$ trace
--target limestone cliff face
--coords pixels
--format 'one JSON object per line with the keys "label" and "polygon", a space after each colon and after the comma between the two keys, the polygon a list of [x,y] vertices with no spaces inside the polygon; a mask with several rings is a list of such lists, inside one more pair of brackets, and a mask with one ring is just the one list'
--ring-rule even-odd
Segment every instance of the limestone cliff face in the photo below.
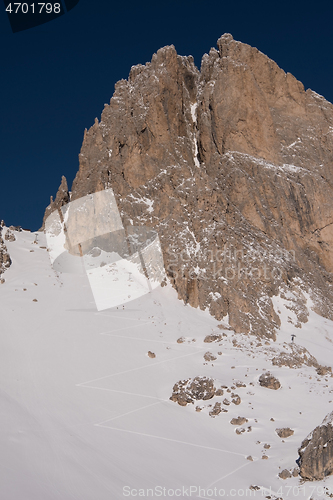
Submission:
{"label": "limestone cliff face", "polygon": [[[194,307],[208,308],[218,320],[226,316],[236,332],[251,332],[272,337],[279,322],[270,298],[282,290],[293,291],[300,321],[306,321],[304,292],[308,292],[320,314],[332,317],[333,235],[333,105],[311,90],[304,91],[303,85],[255,48],[233,40],[231,35],[225,34],[217,42],[217,48],[204,55],[200,72],[195,66],[192,57],[180,57],[173,46],[161,48],[148,64],[132,67],[128,80],[118,82],[109,105],[105,106],[101,116],[85,134],[80,155],[80,167],[72,187],[72,200],[108,187],[113,188],[125,224],[153,226],[159,232],[167,273],[180,298]],[[67,186],[56,197],[61,204],[68,194]]]}

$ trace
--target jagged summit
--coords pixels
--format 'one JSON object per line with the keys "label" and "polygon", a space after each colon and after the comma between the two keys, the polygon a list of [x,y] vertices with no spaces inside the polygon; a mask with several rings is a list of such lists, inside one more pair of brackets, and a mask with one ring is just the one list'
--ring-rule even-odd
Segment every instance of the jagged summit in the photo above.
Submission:
{"label": "jagged summit", "polygon": [[[310,296],[317,311],[332,318],[333,226],[333,105],[311,90],[305,91],[303,85],[257,49],[237,41],[229,34],[224,34],[211,51],[203,56],[200,72],[190,57],[179,56],[173,46],[161,48],[146,65],[133,66],[128,80],[118,81],[109,105],[105,106],[101,116],[85,134],[79,158],[80,167],[72,186],[72,200],[112,186],[125,224],[154,226],[160,235],[167,273],[180,298],[194,307],[207,308],[218,319],[227,318],[236,332],[249,332],[272,337],[279,323],[271,298],[282,293],[291,297],[299,324],[307,319],[306,306]],[[68,201],[68,188],[62,184],[51,209]]]}
{"label": "jagged summit", "polygon": [[225,33],[218,39],[217,44],[218,46],[219,44],[219,42],[222,41],[227,41],[225,42],[233,41],[234,39],[232,35],[233,34],[227,33]]}
{"label": "jagged summit", "polygon": [[54,201],[52,195],[50,198],[50,204],[47,208],[45,212],[43,222],[43,227],[44,225],[45,221],[50,214],[55,210],[57,210],[62,206],[66,204],[70,201],[70,194],[68,188],[67,180],[65,176],[62,176],[61,183],[58,189],[55,200]]}

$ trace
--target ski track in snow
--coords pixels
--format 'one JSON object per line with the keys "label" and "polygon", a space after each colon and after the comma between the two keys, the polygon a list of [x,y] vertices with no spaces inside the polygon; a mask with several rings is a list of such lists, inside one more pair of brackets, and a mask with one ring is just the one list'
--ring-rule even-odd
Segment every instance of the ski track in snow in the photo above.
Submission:
{"label": "ski track in snow", "polygon": [[[169,399],[160,399],[153,396],[145,395],[112,389],[108,389],[92,386],[88,384],[116,376],[134,372],[144,369],[153,367],[159,364],[166,363],[197,354],[197,350],[196,352],[158,362],[148,364],[141,367],[132,369],[108,375],[100,378],[77,384],[78,387],[83,387],[92,389],[103,390],[142,397],[145,398],[159,399],[158,402],[139,407],[133,410],[95,424],[94,426],[106,428],[111,430],[131,433],[150,438],[154,438],[201,448],[228,453],[241,456],[246,458],[246,455],[219,448],[213,448],[189,442],[171,439],[166,437],[153,435],[127,429],[121,429],[104,425],[106,423],[120,418],[126,415],[131,414],[156,405],[161,404],[161,402],[170,403]],[[135,337],[127,337],[126,339],[138,340],[146,342],[160,342],[166,344],[168,343],[165,341],[159,341],[147,339],[142,339]],[[114,337],[119,337],[123,339],[123,337],[103,332],[102,335],[108,335]],[[201,349],[198,351],[204,353],[206,349]],[[239,470],[237,468],[234,472],[230,472],[228,476]],[[134,328],[134,326],[126,328]]]}

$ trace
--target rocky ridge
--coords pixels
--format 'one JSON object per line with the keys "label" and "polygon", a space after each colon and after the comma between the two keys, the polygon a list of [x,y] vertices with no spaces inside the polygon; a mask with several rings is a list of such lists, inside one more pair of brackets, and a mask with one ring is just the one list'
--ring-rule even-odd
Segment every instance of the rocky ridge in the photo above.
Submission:
{"label": "rocky ridge", "polygon": [[45,215],[69,201],[112,186],[125,225],[143,225],[156,228],[161,241],[166,272],[180,299],[194,307],[206,308],[218,319],[226,318],[236,333],[252,333],[274,339],[279,320],[272,303],[272,296],[283,293],[293,297],[299,325],[307,319],[307,297],[311,296],[316,311],[332,319],[333,228],[333,105],[311,90],[305,91],[303,85],[257,49],[234,40],[230,34],[225,34],[202,60],[200,72],[191,57],[178,56],[173,45],[160,49],[146,65],[133,66],[128,79],[119,81],[109,105],[105,105],[102,115],[85,134],[79,158],[81,163],[70,193],[64,177],[55,200],[51,202]]}

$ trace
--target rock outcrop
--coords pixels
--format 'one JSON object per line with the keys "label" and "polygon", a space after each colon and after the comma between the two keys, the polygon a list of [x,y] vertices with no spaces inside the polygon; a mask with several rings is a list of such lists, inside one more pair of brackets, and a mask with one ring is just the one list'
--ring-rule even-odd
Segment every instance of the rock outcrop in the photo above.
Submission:
{"label": "rock outcrop", "polygon": [[268,372],[262,374],[259,378],[259,385],[273,390],[277,390],[281,387],[280,383],[278,379]]}
{"label": "rock outcrop", "polygon": [[283,470],[279,473],[279,477],[282,479],[288,479],[292,477],[292,475],[289,470],[285,469]]}
{"label": "rock outcrop", "polygon": [[7,248],[2,237],[2,233],[4,225],[4,221],[1,221],[0,226],[0,283],[4,283],[4,279],[2,276],[5,271],[5,270],[9,268],[11,264],[11,260],[7,250]]}
{"label": "rock outcrop", "polygon": [[48,207],[46,208],[43,220],[43,224],[41,229],[43,229],[47,218],[52,212],[59,209],[70,201],[70,194],[68,188],[67,181],[65,176],[62,176],[61,184],[60,185],[57,192],[55,200],[54,201],[52,195],[50,198],[50,203]]}
{"label": "rock outcrop", "polygon": [[210,334],[205,337],[204,342],[207,343],[217,342],[221,342],[222,338],[222,336],[221,334],[213,333],[215,334]]}
{"label": "rock outcrop", "polygon": [[222,411],[222,406],[220,402],[216,402],[213,408],[209,413],[210,416],[214,418],[215,416],[219,415]]}
{"label": "rock outcrop", "polygon": [[285,439],[283,438],[287,438],[293,435],[295,431],[289,428],[279,428],[275,430],[277,431],[276,432],[279,437]]}
{"label": "rock outcrop", "polygon": [[[249,332],[274,339],[279,320],[270,298],[282,289],[295,294],[302,305],[306,304],[305,292],[310,294],[317,312],[333,319],[333,203],[333,105],[311,90],[305,91],[303,85],[257,49],[236,41],[226,33],[202,60],[200,72],[191,57],[178,56],[173,45],[160,49],[146,65],[133,66],[128,79],[119,81],[109,105],[105,105],[102,115],[85,134],[79,158],[80,167],[72,186],[71,200],[112,186],[125,225],[142,225],[154,227],[160,236],[166,272],[180,299],[194,307],[206,308],[219,320],[228,315],[230,325],[236,333]],[[69,199],[67,184],[63,181],[56,198],[47,209],[47,214]],[[306,321],[306,316],[300,312],[299,321]]]}
{"label": "rock outcrop", "polygon": [[272,364],[276,366],[287,366],[290,368],[299,368],[303,366],[303,365],[315,368],[318,375],[324,376],[327,375],[332,375],[332,368],[328,366],[324,366],[320,365],[315,357],[311,355],[309,351],[305,348],[296,344],[291,343],[287,346],[285,346],[285,350],[281,351],[278,356],[272,358]]}
{"label": "rock outcrop", "polygon": [[233,425],[242,425],[247,422],[249,421],[244,417],[238,417],[236,418],[231,418],[233,419],[229,422]]}
{"label": "rock outcrop", "polygon": [[14,234],[10,228],[8,229],[7,230],[5,234],[5,238],[4,236],[5,241],[9,241],[12,242],[16,240],[16,238]]}
{"label": "rock outcrop", "polygon": [[321,480],[330,475],[333,474],[333,411],[327,415],[320,426],[316,427],[304,441],[303,441],[299,450],[299,466],[301,478],[308,480]]}
{"label": "rock outcrop", "polygon": [[197,400],[208,400],[214,397],[216,389],[215,390],[214,382],[211,378],[203,377],[196,377],[192,380],[191,378],[189,379],[177,382],[174,386],[172,395],[169,399],[175,402],[182,406],[186,406],[188,403],[192,403]]}

